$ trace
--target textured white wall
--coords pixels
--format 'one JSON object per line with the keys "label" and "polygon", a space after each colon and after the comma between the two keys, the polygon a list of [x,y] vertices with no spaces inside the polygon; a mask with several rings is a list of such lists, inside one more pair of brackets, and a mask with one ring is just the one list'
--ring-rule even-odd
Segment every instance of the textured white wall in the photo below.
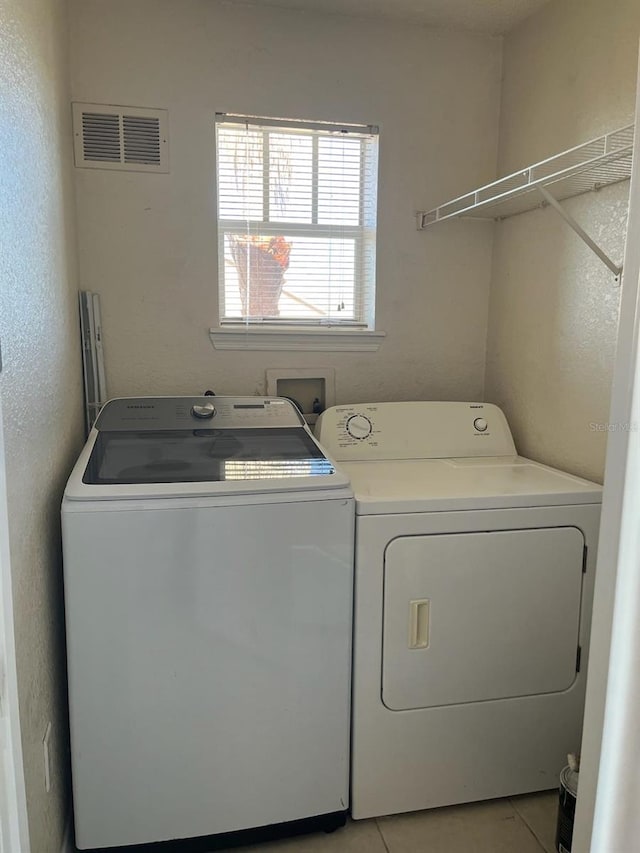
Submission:
{"label": "textured white wall", "polygon": [[[0,375],[6,460],[10,558],[12,571],[19,698],[29,822],[32,853],[59,853],[69,802],[67,779],[67,728],[59,526],[59,506],[63,487],[82,437],[81,376],[75,288],[73,217],[73,195],[70,183],[70,153],[69,104],[64,3],[54,0],[0,0],[0,273],[0,335],[4,368]],[[42,740],[48,721],[52,721],[52,791],[45,793]]]}
{"label": "textured white wall", "polygon": [[[619,290],[613,287],[612,275],[551,209],[518,216],[496,226],[487,354],[486,398],[503,406],[514,430],[519,452],[600,482],[603,475],[606,433],[593,430],[591,423],[607,423],[617,328]],[[640,10],[638,0],[555,0],[507,36],[504,43],[503,94],[500,127],[500,171],[501,175],[633,121]],[[568,209],[618,263],[623,259],[628,191],[627,183],[567,203]]]}
{"label": "textured white wall", "polygon": [[[70,0],[73,100],[169,108],[171,173],[167,176],[79,169],[75,171],[79,225],[79,260],[82,286],[101,293],[109,394],[197,393],[210,386],[219,393],[264,393],[266,367],[335,366],[337,401],[418,398],[476,398],[482,394],[491,252],[490,226],[456,223],[425,234],[415,231],[414,212],[495,175],[499,100],[501,41],[491,37],[431,30],[404,24],[219,3],[214,0]],[[215,111],[374,123],[381,124],[377,324],[388,336],[377,354],[214,352],[206,331],[217,319],[217,270],[213,170]]]}

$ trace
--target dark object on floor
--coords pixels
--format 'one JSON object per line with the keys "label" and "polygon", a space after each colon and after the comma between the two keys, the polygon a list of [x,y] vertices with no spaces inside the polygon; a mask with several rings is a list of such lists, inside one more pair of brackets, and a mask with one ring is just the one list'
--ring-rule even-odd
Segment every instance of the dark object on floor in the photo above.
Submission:
{"label": "dark object on floor", "polygon": [[560,777],[558,812],[557,826],[555,844],[556,850],[560,853],[571,853],[578,784],[578,774],[568,766],[562,770]]}

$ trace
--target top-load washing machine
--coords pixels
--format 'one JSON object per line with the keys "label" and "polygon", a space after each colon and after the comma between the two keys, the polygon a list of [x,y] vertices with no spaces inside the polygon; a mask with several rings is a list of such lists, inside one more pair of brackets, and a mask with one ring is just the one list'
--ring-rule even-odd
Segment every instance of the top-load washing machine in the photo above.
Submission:
{"label": "top-load washing machine", "polygon": [[80,849],[110,847],[210,835],[313,818],[315,825],[336,828],[348,807],[354,503],[347,479],[325,455],[290,402],[279,398],[119,398],[104,407],[67,484],[62,510],[72,769],[76,842]]}
{"label": "top-load washing machine", "polygon": [[356,556],[352,741],[352,815],[361,818],[554,788],[568,752],[580,748],[590,621],[602,487],[518,456],[504,415],[496,406],[479,403],[414,402],[337,406],[323,413],[315,434],[349,477],[356,496]]}

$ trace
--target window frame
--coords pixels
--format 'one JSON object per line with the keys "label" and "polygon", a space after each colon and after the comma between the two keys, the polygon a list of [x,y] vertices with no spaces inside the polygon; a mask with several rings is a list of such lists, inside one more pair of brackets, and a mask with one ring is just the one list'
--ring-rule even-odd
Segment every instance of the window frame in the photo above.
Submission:
{"label": "window frame", "polygon": [[[370,351],[377,350],[385,334],[375,329],[375,259],[372,281],[367,282],[362,275],[369,249],[367,231],[373,235],[375,257],[376,223],[372,229],[367,228],[367,201],[363,190],[367,171],[371,166],[365,134],[378,136],[379,127],[367,125],[338,125],[322,122],[285,120],[216,112],[216,135],[218,124],[243,124],[263,132],[262,151],[267,153],[269,132],[291,128],[307,131],[315,130],[345,133],[355,133],[361,144],[359,210],[359,224],[333,226],[318,222],[318,177],[320,166],[318,136],[312,136],[311,223],[269,221],[270,167],[268,157],[263,157],[263,216],[267,220],[221,218],[220,213],[218,162],[218,144],[216,138],[216,216],[218,263],[218,318],[216,327],[209,330],[212,343],[218,349],[292,349]],[[258,318],[224,316],[224,242],[227,234],[237,234],[240,229],[266,236],[287,236],[312,235],[318,237],[336,237],[336,227],[345,239],[354,239],[353,318],[342,320],[333,316],[322,320],[299,318]],[[371,205],[376,219],[378,179],[376,147]]]}

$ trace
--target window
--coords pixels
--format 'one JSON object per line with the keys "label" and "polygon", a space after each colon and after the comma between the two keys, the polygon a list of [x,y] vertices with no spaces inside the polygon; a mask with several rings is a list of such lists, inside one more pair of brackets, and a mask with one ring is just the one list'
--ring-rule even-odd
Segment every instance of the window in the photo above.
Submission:
{"label": "window", "polygon": [[290,327],[343,328],[364,332],[373,328],[374,301],[377,168],[377,128],[354,125],[348,126],[226,115],[216,116],[220,309],[220,326],[244,326],[286,329]]}

